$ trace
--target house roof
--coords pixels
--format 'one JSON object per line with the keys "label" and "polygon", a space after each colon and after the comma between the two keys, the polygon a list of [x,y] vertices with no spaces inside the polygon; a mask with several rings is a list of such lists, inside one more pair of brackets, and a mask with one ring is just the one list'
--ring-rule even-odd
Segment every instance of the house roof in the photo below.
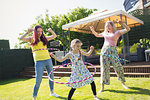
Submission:
{"label": "house roof", "polygon": [[150,1],[143,6],[146,7],[146,8],[150,6]]}

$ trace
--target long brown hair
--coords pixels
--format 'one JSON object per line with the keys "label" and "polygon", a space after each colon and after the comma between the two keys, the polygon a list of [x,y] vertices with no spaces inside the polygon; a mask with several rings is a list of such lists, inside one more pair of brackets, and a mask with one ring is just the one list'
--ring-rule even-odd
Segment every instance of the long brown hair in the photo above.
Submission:
{"label": "long brown hair", "polygon": [[[73,50],[72,48],[77,44],[80,43],[82,44],[82,42],[78,39],[73,39],[71,42],[71,44],[70,49],[71,47],[70,51],[74,51]],[[79,55],[80,53],[78,60],[81,60],[81,51],[79,49]]]}
{"label": "long brown hair", "polygon": [[31,44],[32,46],[38,44],[38,42],[41,40],[43,43],[43,45],[47,45],[48,41],[45,36],[43,32],[42,33],[41,37],[40,35],[40,39],[39,41],[38,34],[37,29],[40,28],[42,28],[42,26],[38,25],[36,25],[35,28],[33,35],[33,42]]}

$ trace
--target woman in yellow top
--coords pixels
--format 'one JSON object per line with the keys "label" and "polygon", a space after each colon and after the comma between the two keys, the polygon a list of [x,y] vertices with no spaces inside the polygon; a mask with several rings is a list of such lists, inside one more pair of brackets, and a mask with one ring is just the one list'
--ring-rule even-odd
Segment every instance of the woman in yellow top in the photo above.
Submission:
{"label": "woman in yellow top", "polygon": [[[43,73],[45,66],[47,70],[47,74],[48,74],[53,70],[53,66],[51,58],[49,55],[49,53],[47,49],[46,51],[47,46],[46,46],[49,40],[51,40],[57,37],[56,36],[56,35],[54,31],[50,28],[49,27],[48,32],[50,32],[53,34],[50,36],[45,37],[43,33],[42,26],[38,25],[37,26],[36,24],[35,29],[29,28],[31,29],[28,29],[27,33],[20,37],[20,41],[21,40],[25,42],[30,42],[31,44],[32,51],[34,51],[33,53],[34,62],[35,62],[36,79],[35,85],[33,91],[33,100],[35,100],[36,99],[39,87],[42,80]],[[49,80],[49,85],[51,93],[49,94],[52,96],[59,97],[59,95],[58,95],[53,92],[54,88],[54,83]],[[32,37],[26,37],[26,35],[32,32],[33,30],[34,32]],[[54,74],[53,73],[49,76],[53,79],[54,78]],[[38,49],[42,49],[44,48],[45,50],[41,50],[35,51],[34,50]]]}

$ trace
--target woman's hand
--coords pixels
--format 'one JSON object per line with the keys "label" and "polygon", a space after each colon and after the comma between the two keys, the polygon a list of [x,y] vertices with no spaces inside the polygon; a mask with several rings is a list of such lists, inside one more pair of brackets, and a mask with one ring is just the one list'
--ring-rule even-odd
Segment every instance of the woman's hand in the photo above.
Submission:
{"label": "woman's hand", "polygon": [[48,32],[52,32],[53,31],[50,27],[48,30]]}
{"label": "woman's hand", "polygon": [[120,19],[119,21],[116,22],[119,23],[121,25],[123,23]]}
{"label": "woman's hand", "polygon": [[31,32],[35,30],[33,28],[29,28],[25,34],[20,37],[20,41],[21,40],[25,42],[31,42],[31,37],[25,37]]}
{"label": "woman's hand", "polygon": [[94,50],[94,46],[91,46],[90,49],[93,50]]}
{"label": "woman's hand", "polygon": [[91,31],[95,29],[94,28],[93,26],[89,26],[89,27]]}
{"label": "woman's hand", "polygon": [[35,30],[33,28],[29,28],[27,33],[30,33]]}
{"label": "woman's hand", "polygon": [[130,27],[129,27],[124,23],[120,20],[116,22],[120,23],[119,24],[123,26],[123,28],[124,28],[126,29],[121,29],[120,31],[121,35],[127,33],[129,30],[130,32]]}
{"label": "woman's hand", "polygon": [[52,53],[50,53],[50,56],[54,58],[54,54]]}

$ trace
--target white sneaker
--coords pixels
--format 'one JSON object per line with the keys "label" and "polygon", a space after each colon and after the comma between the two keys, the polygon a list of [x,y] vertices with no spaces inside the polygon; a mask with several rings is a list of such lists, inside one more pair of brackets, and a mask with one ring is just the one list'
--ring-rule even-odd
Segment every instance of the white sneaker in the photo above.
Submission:
{"label": "white sneaker", "polygon": [[33,97],[33,100],[36,100],[36,97]]}
{"label": "white sneaker", "polygon": [[97,100],[101,100],[95,96],[94,99]]}
{"label": "white sneaker", "polygon": [[50,96],[58,97],[60,96],[55,93],[50,93]]}

